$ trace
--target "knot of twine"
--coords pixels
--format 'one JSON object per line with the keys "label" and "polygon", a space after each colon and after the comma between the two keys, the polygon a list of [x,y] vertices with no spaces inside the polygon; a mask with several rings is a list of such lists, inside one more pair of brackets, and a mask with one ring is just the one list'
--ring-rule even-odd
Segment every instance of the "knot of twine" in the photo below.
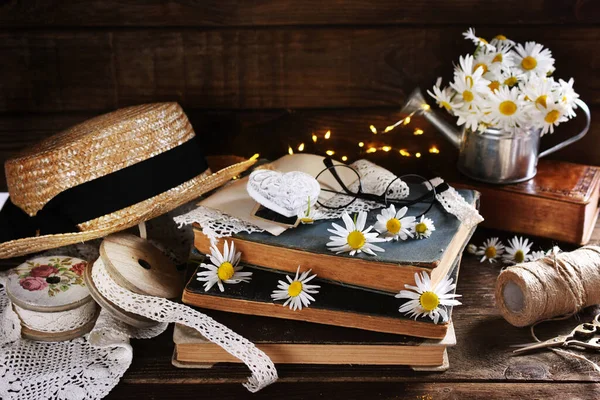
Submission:
{"label": "knot of twine", "polygon": [[[496,286],[496,297],[499,310],[507,321],[516,326],[520,327],[530,325],[538,321],[566,315],[573,315],[585,307],[600,303],[600,246],[586,246],[574,251],[549,255],[537,261],[521,264],[505,269],[498,278]],[[510,297],[515,295],[505,290],[508,285],[516,285],[522,293],[522,299],[516,300]],[[507,306],[516,303],[521,304],[518,308]]]}

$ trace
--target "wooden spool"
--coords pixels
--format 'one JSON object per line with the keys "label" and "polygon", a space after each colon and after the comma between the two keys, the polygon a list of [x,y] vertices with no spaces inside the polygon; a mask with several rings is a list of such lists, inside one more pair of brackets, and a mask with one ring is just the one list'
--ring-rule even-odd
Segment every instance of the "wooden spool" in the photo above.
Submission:
{"label": "wooden spool", "polygon": [[[85,282],[85,272],[88,263],[81,259],[63,256],[37,257],[29,260],[10,271],[7,281],[6,288],[7,294],[22,322],[22,336],[29,339],[41,341],[58,341],[74,339],[88,333],[94,326],[99,310],[92,297]],[[67,315],[79,315],[83,324],[61,326],[59,321]]]}
{"label": "wooden spool", "polygon": [[[112,279],[120,286],[135,293],[146,295],[172,299],[181,296],[183,285],[181,277],[172,261],[159,250],[147,241],[134,235],[123,233],[116,233],[105,238],[100,247],[100,257]],[[118,319],[126,323],[139,328],[149,328],[159,323],[149,319],[126,311],[104,298],[100,293],[91,278],[93,265],[89,265],[87,281],[92,295],[100,305]]]}

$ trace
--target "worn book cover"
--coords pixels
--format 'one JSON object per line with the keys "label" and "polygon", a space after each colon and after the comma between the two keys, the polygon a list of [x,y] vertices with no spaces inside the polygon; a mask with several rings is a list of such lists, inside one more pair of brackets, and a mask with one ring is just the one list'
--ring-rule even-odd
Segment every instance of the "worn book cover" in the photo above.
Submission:
{"label": "worn book cover", "polygon": [[600,168],[591,166],[548,160],[540,160],[537,169],[537,175],[529,181],[510,185],[496,185],[480,183],[458,175],[448,179],[453,186],[476,190],[482,193],[483,201],[480,212],[485,219],[483,226],[519,233],[548,238],[578,244],[585,244],[589,241],[599,214]]}
{"label": "worn book cover", "polygon": [[[262,350],[277,364],[335,364],[392,365],[407,365],[415,367],[438,367],[443,365],[446,348],[456,345],[456,339],[453,327],[449,326],[446,336],[442,339],[427,339],[322,325],[305,322],[264,317],[239,315],[223,312],[201,310],[249,340]],[[192,368],[224,362],[240,363],[240,360],[232,356],[219,346],[207,340],[196,330],[177,324],[173,336],[175,344],[174,361],[176,366]]]}
{"label": "worn book cover", "polygon": [[[425,338],[441,339],[446,335],[449,322],[440,322],[436,325],[430,317],[410,318],[397,310],[408,300],[395,298],[394,294],[335,282],[318,277],[312,280],[311,284],[320,285],[319,293],[314,296],[316,301],[311,303],[309,307],[294,311],[287,307],[282,306],[283,301],[273,302],[271,295],[279,280],[285,280],[286,272],[240,263],[244,267],[244,271],[253,273],[251,281],[247,283],[229,284],[225,286],[225,291],[221,292],[216,284],[206,292],[202,283],[196,279],[196,273],[192,275],[187,284],[182,297],[184,303],[198,307],[241,314],[265,316],[362,329],[371,331],[413,336]],[[454,260],[450,275],[457,283],[461,257]],[[451,320],[452,308],[448,307],[448,315]],[[205,270],[199,265],[196,272]]]}
{"label": "worn book cover", "polygon": [[[403,288],[405,284],[414,284],[414,273],[425,271],[429,273],[434,284],[440,281],[448,272],[474,232],[475,228],[469,228],[460,222],[455,216],[448,213],[436,202],[426,216],[434,221],[436,230],[428,239],[410,239],[405,241],[376,243],[386,251],[373,256],[362,253],[351,257],[348,253],[336,254],[325,246],[329,242],[331,223],[338,220],[319,220],[312,224],[300,225],[277,236],[266,233],[238,233],[231,238],[242,255],[242,261],[249,264],[284,271],[295,272],[299,264],[304,269],[312,269],[319,277],[337,282],[394,293]],[[195,226],[195,247],[202,253],[210,253],[210,239],[203,234],[199,226]],[[478,206],[479,193],[472,190],[458,190],[469,204]],[[408,215],[418,215],[428,209],[429,203],[423,202],[410,206]],[[375,224],[379,210],[373,210],[368,215],[367,226]],[[417,190],[416,186],[411,186],[412,191]]]}

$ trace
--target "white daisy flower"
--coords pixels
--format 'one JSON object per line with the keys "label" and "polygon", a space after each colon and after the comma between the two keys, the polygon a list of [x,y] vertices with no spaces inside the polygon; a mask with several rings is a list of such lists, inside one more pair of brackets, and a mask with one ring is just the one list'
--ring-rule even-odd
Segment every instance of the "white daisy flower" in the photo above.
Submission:
{"label": "white daisy flower", "polygon": [[431,237],[432,232],[436,230],[433,220],[429,218],[427,218],[423,215],[420,219],[414,226],[413,231],[417,239],[422,239]]}
{"label": "white daisy flower", "polygon": [[413,237],[411,230],[415,227],[415,216],[404,217],[409,209],[407,207],[403,207],[396,212],[395,206],[392,203],[389,208],[383,209],[379,215],[377,215],[377,222],[374,226],[374,229],[380,233],[388,240],[405,240],[409,237]]}
{"label": "white daisy flower", "polygon": [[552,103],[548,103],[545,109],[541,110],[536,110],[532,113],[532,117],[536,124],[536,126],[542,127],[541,135],[554,132],[554,127],[559,125],[559,124],[568,120],[565,107],[561,104]]}
{"label": "white daisy flower", "polygon": [[349,252],[350,256],[363,252],[372,255],[376,255],[374,251],[384,252],[384,249],[372,243],[387,241],[385,239],[377,237],[377,232],[369,232],[373,229],[373,225],[366,229],[365,226],[367,215],[365,211],[360,211],[354,222],[350,217],[346,211],[342,215],[342,219],[345,224],[345,228],[335,223],[331,223],[333,228],[327,230],[335,235],[330,237],[331,242],[327,243],[329,250],[338,253]]}
{"label": "white daisy flower", "polygon": [[496,48],[488,42],[488,41],[481,37],[476,36],[474,28],[470,28],[462,34],[465,38],[467,40],[471,40],[475,45],[479,47],[480,46],[489,50],[493,50]]}
{"label": "white daisy flower", "polygon": [[482,257],[480,262],[487,260],[491,263],[496,262],[496,258],[500,257],[505,251],[505,247],[496,236],[485,241],[482,246],[480,246],[475,254]]}
{"label": "white daisy flower", "polygon": [[474,132],[479,129],[480,122],[483,117],[483,113],[476,107],[474,107],[470,110],[455,110],[455,115],[458,117],[457,124],[459,126],[465,125],[466,128]]}
{"label": "white daisy flower", "polygon": [[215,244],[211,244],[211,253],[209,257],[212,264],[201,263],[200,267],[208,269],[208,271],[199,272],[196,279],[201,282],[205,282],[204,287],[206,291],[210,290],[216,283],[221,292],[225,292],[223,283],[230,284],[237,284],[241,282],[249,282],[251,279],[252,272],[242,272],[243,267],[237,266],[241,257],[241,253],[235,251],[235,244],[231,240],[231,247],[225,240],[223,255],[218,249]]}
{"label": "white daisy flower", "polygon": [[558,99],[561,104],[565,106],[566,110],[566,114],[570,117],[574,117],[576,115],[574,111],[577,107],[576,101],[577,103],[579,96],[573,89],[574,79],[572,78],[567,82],[561,79],[559,79],[558,83],[559,87],[558,92]]}
{"label": "white daisy flower", "polygon": [[515,63],[516,67],[526,74],[537,74],[543,76],[545,76],[554,69],[554,59],[550,50],[535,42],[526,42],[525,45],[517,44],[511,52]]}
{"label": "white daisy flower", "polygon": [[508,69],[503,69],[500,74],[499,79],[500,83],[511,88],[517,86],[522,79],[522,75],[520,71],[516,68],[510,68]]}
{"label": "white daisy flower", "polygon": [[522,126],[527,120],[525,112],[525,104],[522,96],[517,88],[510,89],[506,87],[500,87],[497,91],[489,94],[489,103],[484,111],[489,113],[488,116],[490,123],[496,127],[509,130],[518,126]]}
{"label": "white daisy flower", "polygon": [[476,254],[477,250],[477,246],[473,244],[469,244],[466,249],[467,253],[474,255]]}
{"label": "white daisy flower", "polygon": [[310,199],[309,197],[306,210],[302,211],[298,213],[297,217],[302,224],[310,224],[314,223],[317,214],[313,206],[312,209],[310,203]]}
{"label": "white daisy flower", "polygon": [[411,317],[417,318],[421,316],[427,316],[433,320],[436,325],[439,322],[441,317],[442,322],[448,321],[448,313],[447,306],[456,306],[462,304],[456,298],[461,296],[452,292],[457,285],[453,283],[453,279],[446,276],[436,287],[433,287],[429,276],[426,272],[422,272],[421,276],[416,272],[415,279],[416,286],[409,285],[405,285],[406,290],[402,290],[394,297],[410,299],[399,308],[399,312],[404,313]]}
{"label": "white daisy flower", "polygon": [[481,92],[485,91],[485,87],[490,83],[486,79],[482,78],[484,71],[482,68],[474,68],[474,59],[472,55],[467,55],[463,58],[461,55],[459,58],[459,65],[455,67],[454,78],[454,87],[452,83],[449,85],[461,95],[464,93],[455,87],[456,86],[462,83],[466,89],[468,89],[473,92]]}
{"label": "white daisy flower", "polygon": [[450,112],[463,106],[463,103],[455,100],[454,98],[454,94],[451,89],[452,88],[447,87],[442,90],[440,87],[441,83],[441,78],[438,78],[437,82],[435,86],[433,86],[433,93],[430,91],[426,91],[430,96],[435,99],[440,108],[443,107],[449,112]]}
{"label": "white daisy flower", "polygon": [[553,103],[553,93],[552,93],[556,86],[553,78],[549,77],[540,77],[536,75],[531,75],[527,80],[520,83],[519,88],[525,95],[529,102],[531,102],[532,106],[539,110],[543,110],[547,108],[548,103]]}
{"label": "white daisy flower", "polygon": [[289,275],[286,275],[287,282],[280,280],[279,279],[277,289],[271,294],[271,298],[275,301],[280,300],[285,300],[283,307],[288,306],[292,310],[302,310],[303,307],[308,307],[310,303],[315,301],[314,297],[310,294],[317,294],[320,287],[319,285],[309,285],[307,283],[316,277],[316,274],[309,276],[311,270],[306,271],[299,275],[300,266],[299,265],[294,279],[292,280]]}
{"label": "white daisy flower", "polygon": [[530,261],[531,257],[529,253],[533,243],[526,238],[516,236],[509,240],[509,246],[506,247],[506,250],[502,257],[504,262],[512,264],[519,264],[525,262]]}
{"label": "white daisy flower", "polygon": [[533,251],[530,255],[530,260],[532,261],[536,261],[545,257],[546,255],[547,254],[543,251]]}
{"label": "white daisy flower", "polygon": [[510,46],[501,46],[496,48],[496,50],[488,53],[489,61],[489,70],[499,73],[501,70],[505,70],[509,69],[514,66],[514,62],[512,53],[510,51]]}
{"label": "white daisy flower", "polygon": [[481,94],[489,92],[487,85],[490,83],[487,79],[482,78],[482,69],[478,68],[470,77],[461,72],[456,75],[454,81],[450,83],[450,87],[456,91],[459,97],[457,100],[463,102],[462,110],[472,110],[482,99]]}
{"label": "white daisy flower", "polygon": [[490,44],[496,47],[496,48],[501,47],[507,47],[509,48],[515,45],[515,42],[509,39],[504,35],[500,34],[497,34],[491,41],[490,39]]}

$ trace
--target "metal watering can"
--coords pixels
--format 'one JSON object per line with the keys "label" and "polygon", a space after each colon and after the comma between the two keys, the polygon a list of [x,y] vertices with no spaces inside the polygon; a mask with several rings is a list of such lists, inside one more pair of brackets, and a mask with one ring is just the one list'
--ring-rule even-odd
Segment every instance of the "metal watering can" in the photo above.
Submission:
{"label": "metal watering can", "polygon": [[541,130],[535,129],[524,129],[513,134],[496,128],[490,128],[477,134],[466,129],[461,131],[455,126],[450,124],[430,107],[422,107],[427,103],[420,89],[416,88],[413,92],[402,112],[421,114],[445,136],[459,151],[458,169],[468,177],[483,182],[497,184],[505,184],[521,182],[531,179],[536,175],[538,159],[555,152],[581,139],[589,130],[591,121],[590,110],[584,102],[578,102],[579,109],[583,111],[586,117],[586,125],[583,130],[576,135],[540,153],[539,149]]}

